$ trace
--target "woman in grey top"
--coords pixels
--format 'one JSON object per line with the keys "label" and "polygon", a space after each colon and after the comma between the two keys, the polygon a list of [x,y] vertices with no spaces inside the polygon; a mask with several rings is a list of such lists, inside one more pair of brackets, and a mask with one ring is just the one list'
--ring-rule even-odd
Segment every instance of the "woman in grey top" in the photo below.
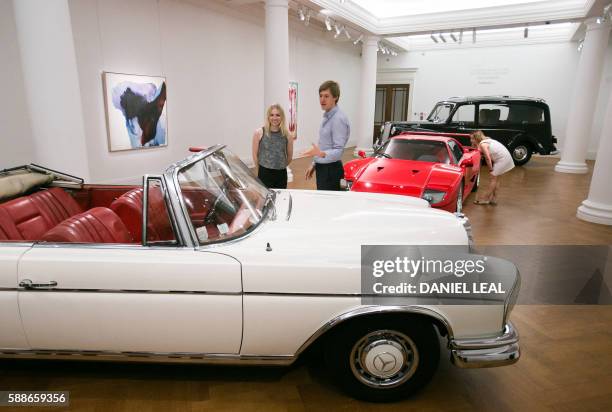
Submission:
{"label": "woman in grey top", "polygon": [[258,169],[258,178],[269,188],[279,188],[283,189],[287,188],[287,167],[292,160],[293,152],[293,144],[294,136],[287,131],[285,114],[282,108],[279,104],[274,104],[267,109],[266,116],[263,127],[256,130],[253,135],[252,144],[252,151],[254,163]]}

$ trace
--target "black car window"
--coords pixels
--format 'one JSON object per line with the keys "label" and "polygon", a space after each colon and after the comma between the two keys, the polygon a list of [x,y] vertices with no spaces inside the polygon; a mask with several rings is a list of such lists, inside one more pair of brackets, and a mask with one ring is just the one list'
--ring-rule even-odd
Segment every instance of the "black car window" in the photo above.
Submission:
{"label": "black car window", "polygon": [[452,140],[448,142],[448,144],[455,160],[455,163],[459,163],[459,162],[463,155],[462,149],[453,141]]}
{"label": "black car window", "polygon": [[448,151],[444,142],[428,140],[417,140],[409,139],[395,138],[390,140],[377,153],[378,155],[395,159],[422,161],[449,164],[450,160],[448,156]]}
{"label": "black car window", "polygon": [[509,109],[508,105],[504,104],[479,104],[479,125],[484,127],[489,126],[498,126],[503,125],[507,121],[509,113]]}
{"label": "black car window", "polygon": [[448,103],[438,103],[429,115],[427,120],[435,123],[439,123],[446,122],[446,121],[455,104]]}
{"label": "black car window", "polygon": [[525,104],[513,103],[509,107],[509,113],[507,119],[508,123],[519,124],[543,124],[545,121],[544,113],[544,109],[539,107]]}
{"label": "black car window", "polygon": [[471,104],[466,104],[468,105],[463,105],[459,106],[453,115],[451,122],[453,124],[460,124],[468,126],[473,126],[475,118],[475,105]]}

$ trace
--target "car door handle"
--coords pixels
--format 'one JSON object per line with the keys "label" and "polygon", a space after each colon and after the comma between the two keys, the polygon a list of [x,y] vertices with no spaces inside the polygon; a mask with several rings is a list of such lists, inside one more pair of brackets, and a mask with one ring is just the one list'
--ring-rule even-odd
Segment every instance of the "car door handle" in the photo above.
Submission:
{"label": "car door handle", "polygon": [[54,288],[58,285],[56,281],[51,281],[47,283],[34,283],[29,279],[25,279],[19,283],[19,286],[26,289],[47,289]]}

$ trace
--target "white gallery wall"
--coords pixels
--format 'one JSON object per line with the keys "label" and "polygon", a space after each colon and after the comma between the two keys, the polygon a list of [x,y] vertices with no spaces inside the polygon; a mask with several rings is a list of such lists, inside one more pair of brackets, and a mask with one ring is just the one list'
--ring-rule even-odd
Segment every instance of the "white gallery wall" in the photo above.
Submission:
{"label": "white gallery wall", "polygon": [[[137,0],[126,1],[118,0],[71,0],[70,5],[84,110],[90,170],[93,181],[118,181],[145,173],[157,173],[169,164],[185,157],[189,146],[208,146],[223,142],[246,161],[251,160],[251,135],[263,123],[264,11],[260,8],[251,13],[240,12],[209,1]],[[343,107],[351,119],[355,119],[357,112],[356,101],[360,76],[359,50],[347,44],[336,44],[322,32],[305,28],[293,21],[290,25],[290,78],[299,84],[297,153],[309,143],[318,139],[318,129],[322,114],[318,101],[318,87],[324,80],[334,79],[340,82],[343,89]],[[168,147],[108,153],[101,75],[102,71],[165,76],[167,80]]]}
{"label": "white gallery wall", "polygon": [[[250,161],[250,141],[253,130],[263,122],[264,12],[260,4],[231,8],[218,1],[198,0],[69,0],[79,79],[89,173],[93,182],[108,181],[121,182],[146,173],[158,173],[169,164],[186,156],[188,146],[207,146],[218,143],[226,144],[246,161]],[[435,102],[448,96],[498,94],[526,95],[546,98],[551,107],[554,133],[562,144],[579,55],[574,42],[549,44],[477,48],[403,53],[396,57],[379,57],[379,71],[407,70],[411,79],[411,119],[418,112],[428,113]],[[317,140],[321,114],[317,90],[320,83],[329,79],[339,80],[342,90],[340,105],[352,121],[354,133],[348,145],[355,145],[361,67],[360,48],[347,41],[337,43],[330,34],[290,19],[290,79],[299,83],[297,153]],[[109,153],[102,86],[103,71],[166,76],[168,88],[168,147]],[[0,104],[0,169],[37,160],[25,97],[21,63],[11,0],[0,0],[0,83],[5,97]],[[608,95],[612,89],[612,43],[608,48],[603,78],[590,140],[589,157],[594,158],[602,125]],[[67,154],[64,169],[69,173],[71,160]],[[50,143],[46,150],[65,150]],[[56,104],[61,104],[65,96],[55,96]]]}
{"label": "white gallery wall", "polygon": [[[185,157],[189,146],[208,146],[220,143],[226,144],[247,162],[251,162],[251,139],[253,131],[263,124],[264,17],[263,8],[256,4],[251,7],[234,9],[206,0],[69,0],[81,95],[89,169],[92,182],[117,182],[130,181],[144,173],[159,173],[168,165]],[[337,42],[326,32],[290,20],[290,80],[298,82],[298,138],[296,145],[296,154],[318,140],[318,130],[322,115],[318,101],[318,86],[325,80],[332,79],[340,82],[342,90],[341,105],[352,121],[356,122],[360,77],[360,49],[349,42]],[[101,76],[104,71],[167,77],[168,147],[109,153]],[[2,70],[1,86],[12,98],[3,100],[0,112],[2,145],[0,168],[36,161],[31,136],[11,0],[0,0],[0,51],[4,57],[0,62]],[[66,158],[64,170],[70,174],[70,158]],[[62,96],[57,96],[57,104],[62,104]],[[63,150],[50,145],[48,150]],[[357,140],[354,135],[349,144]]]}
{"label": "white gallery wall", "polygon": [[0,169],[29,163],[35,161],[32,157],[34,150],[27,106],[19,49],[16,39],[16,30],[12,2],[8,0],[1,0],[0,5],[0,66],[0,87],[3,97],[0,101]]}
{"label": "white gallery wall", "polygon": [[[544,98],[550,106],[553,133],[559,140],[558,148],[562,149],[565,136],[566,122],[575,85],[574,80],[580,55],[577,49],[577,43],[560,43],[436,50],[418,51],[403,53],[396,57],[379,56],[378,70],[392,72],[401,69],[412,69],[412,73],[405,76],[412,78],[412,99],[410,120],[418,120],[422,111],[426,117],[437,101],[454,96],[504,95],[525,96]],[[589,158],[594,159],[605,112],[612,73],[612,46],[608,49],[606,66],[604,70],[592,132],[590,137]]]}

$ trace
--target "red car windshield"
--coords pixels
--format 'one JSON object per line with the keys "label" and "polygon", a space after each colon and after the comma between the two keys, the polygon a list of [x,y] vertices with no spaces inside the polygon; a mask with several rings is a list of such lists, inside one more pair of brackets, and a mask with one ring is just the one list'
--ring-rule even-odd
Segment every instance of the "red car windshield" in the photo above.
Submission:
{"label": "red car windshield", "polygon": [[440,163],[450,163],[446,144],[443,142],[427,140],[419,140],[395,139],[390,139],[377,153],[378,155],[389,158]]}

